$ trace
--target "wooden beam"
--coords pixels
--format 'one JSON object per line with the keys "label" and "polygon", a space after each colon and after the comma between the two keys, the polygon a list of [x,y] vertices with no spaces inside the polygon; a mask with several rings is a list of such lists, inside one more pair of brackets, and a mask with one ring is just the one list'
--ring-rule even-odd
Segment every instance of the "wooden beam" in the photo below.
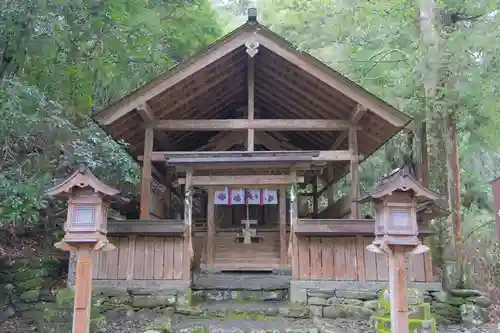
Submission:
{"label": "wooden beam", "polygon": [[[356,157],[352,155],[351,150],[338,150],[316,151],[305,150],[303,151],[297,150],[299,151],[276,151],[254,152],[247,158],[256,160],[257,162],[259,157],[269,157],[275,155],[279,157],[283,154],[300,154],[317,153],[317,156],[312,157],[312,161],[349,161]],[[218,153],[222,158],[226,154],[233,154],[238,152],[232,151],[208,151],[186,152],[176,151],[178,152],[162,151],[157,151],[152,153],[152,161],[165,161],[167,155],[170,158],[189,156],[197,156],[201,157],[204,155],[208,157]],[[363,155],[358,155],[357,160],[361,159]],[[138,159],[143,160],[144,156],[139,156]]]}
{"label": "wooden beam", "polygon": [[[355,110],[351,116],[350,118],[350,122],[354,125],[355,125],[361,120],[368,110],[364,107],[363,106],[358,104]],[[334,150],[338,148],[348,137],[348,131],[347,131],[340,133],[336,140],[335,141],[332,145],[330,149]]]}
{"label": "wooden beam", "polygon": [[206,252],[206,261],[209,268],[213,267],[215,260],[215,243],[214,245],[215,239],[215,212],[214,193],[214,189],[211,187],[208,188],[207,213],[207,229]]}
{"label": "wooden beam", "polygon": [[[297,224],[294,228],[294,232],[299,235],[312,237],[313,236],[373,236],[375,231],[375,220],[371,219],[355,219],[357,220],[322,218],[316,218],[314,219],[299,219]],[[424,235],[431,235],[433,231],[429,228],[418,229]]]}
{"label": "wooden beam", "polygon": [[[223,185],[287,185],[295,182],[298,183],[302,183],[305,179],[302,177],[297,177],[293,178],[288,175],[259,175],[255,176],[193,176],[191,185],[204,185],[208,186]],[[186,179],[182,178],[178,178],[178,184],[186,184]]]}
{"label": "wooden beam", "polygon": [[141,180],[141,187],[140,210],[140,219],[150,219],[150,206],[152,198],[152,190],[151,186],[152,176],[152,154],[154,137],[154,133],[152,128],[146,128],[145,133],[144,146],[144,150]]}
{"label": "wooden beam", "polygon": [[[359,203],[354,200],[360,197],[360,188],[359,165],[359,161],[357,158],[353,158],[350,162],[350,166],[351,194],[351,218],[355,219],[359,219],[360,215]],[[349,148],[352,155],[356,156],[358,152],[357,132],[354,128],[349,131]]]}
{"label": "wooden beam", "polygon": [[245,130],[252,129],[256,130],[273,131],[326,131],[347,130],[353,126],[348,121],[340,120],[316,119],[226,119],[176,120],[167,120],[157,121],[154,127],[157,129],[171,131],[216,131]]}
{"label": "wooden beam", "polygon": [[[248,120],[253,122],[254,118],[254,114],[255,110],[254,111],[255,101],[254,102],[255,94],[255,72],[254,70],[255,66],[255,62],[254,57],[250,56],[248,58],[248,81],[247,86],[248,84]],[[254,151],[255,130],[252,128],[248,128],[247,147],[247,151]]]}

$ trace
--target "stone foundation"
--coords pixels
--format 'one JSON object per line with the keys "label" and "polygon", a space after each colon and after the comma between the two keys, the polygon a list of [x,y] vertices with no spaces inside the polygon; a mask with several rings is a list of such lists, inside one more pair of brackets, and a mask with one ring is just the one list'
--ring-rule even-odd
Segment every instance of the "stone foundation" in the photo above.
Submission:
{"label": "stone foundation", "polygon": [[[344,318],[368,319],[372,316],[378,305],[378,298],[381,291],[387,288],[387,282],[368,282],[364,283],[356,281],[334,281],[312,280],[305,281],[295,280],[290,282],[290,299],[292,303],[305,305],[309,306],[311,317]],[[431,299],[431,292],[436,292],[441,291],[441,283],[409,283],[409,288],[415,288],[421,291],[425,297],[429,300]]]}
{"label": "stone foundation", "polygon": [[[378,292],[388,288],[388,282],[370,282],[348,281],[305,280],[292,280],[290,283],[290,299],[292,303],[308,304],[308,298],[315,297],[315,293],[322,293],[326,298],[331,297],[351,299],[358,299],[364,301],[373,300],[377,298]],[[426,295],[430,295],[430,292],[437,292],[442,290],[441,283],[413,283],[409,282],[407,288],[415,288],[421,291]]]}

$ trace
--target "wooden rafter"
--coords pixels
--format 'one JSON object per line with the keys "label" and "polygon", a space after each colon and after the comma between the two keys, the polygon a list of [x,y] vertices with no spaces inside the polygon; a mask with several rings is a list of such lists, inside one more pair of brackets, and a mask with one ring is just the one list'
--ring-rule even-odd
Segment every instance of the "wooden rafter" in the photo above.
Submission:
{"label": "wooden rafter", "polygon": [[123,98],[119,101],[100,112],[95,117],[105,125],[109,124],[126,114],[141,104],[149,100],[210,64],[242,46],[246,37],[252,35],[248,28],[243,27],[219,41],[205,52],[194,57],[180,64],[155,80],[145,85],[131,94]]}
{"label": "wooden rafter", "polygon": [[191,95],[183,98],[179,98],[173,103],[168,105],[168,107],[162,110],[161,114],[160,114],[162,118],[166,116],[173,111],[177,109],[180,109],[188,105],[194,100],[198,99],[202,96],[210,92],[211,90],[221,86],[224,82],[230,84],[235,73],[241,72],[244,68],[244,64],[238,64],[233,68],[229,68],[221,75],[217,79],[210,82]]}
{"label": "wooden rafter", "polygon": [[285,44],[286,42],[265,28],[259,30],[255,37],[257,42],[262,46],[300,68],[341,93],[369,109],[383,119],[395,126],[401,128],[405,126],[411,119],[394,108],[386,104],[358,86],[354,83],[312,57],[305,54],[297,52],[296,50]]}

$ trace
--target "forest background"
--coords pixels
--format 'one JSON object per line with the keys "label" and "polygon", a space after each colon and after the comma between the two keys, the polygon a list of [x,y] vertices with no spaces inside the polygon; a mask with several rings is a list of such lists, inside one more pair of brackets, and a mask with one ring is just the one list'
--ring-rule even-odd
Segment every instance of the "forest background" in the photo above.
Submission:
{"label": "forest background", "polygon": [[[390,0],[380,1],[358,0],[212,0],[3,0],[0,12],[0,231],[0,256],[6,253],[3,244],[18,240],[18,236],[27,230],[47,236],[60,231],[59,223],[65,207],[44,196],[43,189],[63,177],[78,164],[85,163],[97,174],[131,198],[138,195],[139,168],[126,152],[123,143],[115,142],[90,120],[91,113],[116,100],[246,21],[246,8],[253,6],[258,8],[260,22],[290,41],[299,49],[310,53],[415,119],[407,131],[394,138],[362,164],[362,192],[371,189],[377,179],[407,160],[412,145],[416,153],[411,157],[418,166],[428,165],[429,174],[419,168],[431,187],[447,196],[450,217],[434,224],[438,231],[433,248],[434,262],[455,277],[452,283],[466,285],[479,284],[484,288],[493,288],[498,272],[491,191],[487,182],[500,175],[500,50],[500,11],[496,0]],[[445,251],[450,243],[456,244],[453,254]],[[491,273],[474,276],[474,271],[484,269]]]}

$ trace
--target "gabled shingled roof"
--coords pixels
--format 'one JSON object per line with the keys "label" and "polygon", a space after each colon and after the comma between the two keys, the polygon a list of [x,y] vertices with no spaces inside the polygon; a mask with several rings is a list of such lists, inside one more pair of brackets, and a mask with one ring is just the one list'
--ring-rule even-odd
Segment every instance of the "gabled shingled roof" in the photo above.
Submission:
{"label": "gabled shingled roof", "polygon": [[[411,118],[375,96],[313,57],[296,49],[287,41],[258,23],[248,22],[205,49],[187,59],[152,81],[93,115],[95,120],[116,139],[123,140],[131,145],[130,151],[134,157],[142,155],[144,138],[143,121],[139,109],[142,105],[147,104],[155,120],[185,119],[237,118],[243,116],[247,101],[247,57],[245,43],[251,41],[259,43],[258,53],[255,57],[255,119],[265,119],[274,118],[333,119],[354,121],[361,127],[358,138],[359,153],[367,157],[409,123]],[[305,132],[265,132],[270,136],[295,149],[314,150],[347,149],[347,135],[342,132]],[[165,145],[171,150],[186,151],[195,150],[207,144],[211,138],[222,134],[215,132],[173,132],[160,136],[155,136],[155,150],[164,150]],[[336,174],[344,173],[347,162],[337,162]]]}

